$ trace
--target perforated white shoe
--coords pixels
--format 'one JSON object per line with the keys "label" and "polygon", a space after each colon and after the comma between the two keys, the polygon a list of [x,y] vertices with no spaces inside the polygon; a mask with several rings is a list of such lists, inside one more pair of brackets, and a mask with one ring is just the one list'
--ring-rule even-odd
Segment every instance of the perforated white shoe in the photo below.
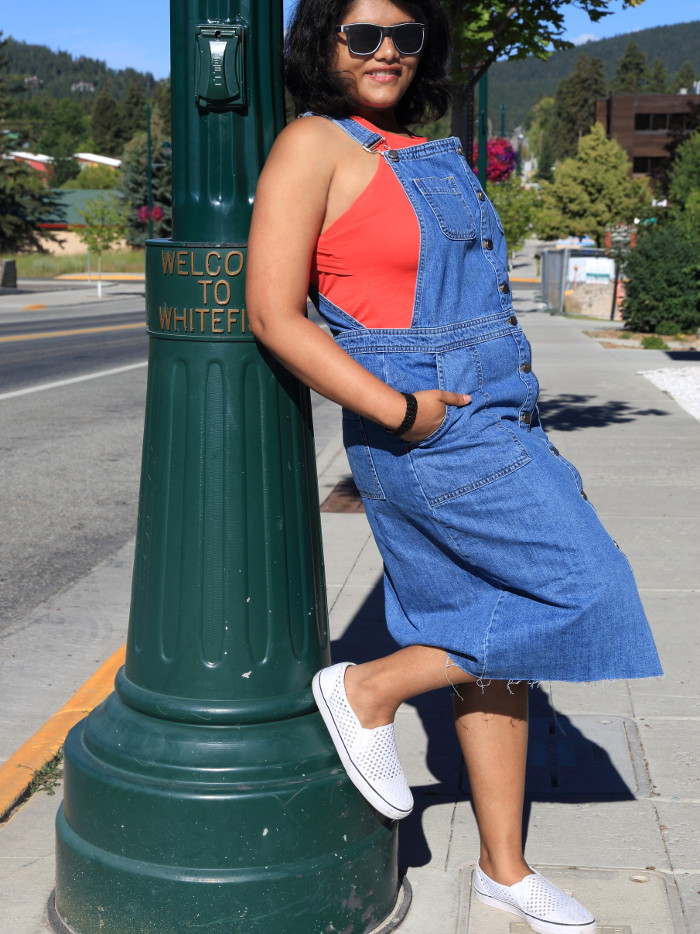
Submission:
{"label": "perforated white shoe", "polygon": [[477,863],[473,875],[472,884],[475,897],[484,904],[518,915],[538,934],[594,934],[597,922],[587,909],[537,872],[530,874],[513,886],[505,886],[497,883],[484,874]]}
{"label": "perforated white shoe", "polygon": [[373,729],[364,729],[348,702],[344,686],[345,670],[354,663],[343,662],[320,671],[313,677],[312,690],[318,707],[343,765],[352,782],[375,809],[385,816],[394,819],[406,817],[413,810],[413,799],[399,760],[395,744],[393,723]]}

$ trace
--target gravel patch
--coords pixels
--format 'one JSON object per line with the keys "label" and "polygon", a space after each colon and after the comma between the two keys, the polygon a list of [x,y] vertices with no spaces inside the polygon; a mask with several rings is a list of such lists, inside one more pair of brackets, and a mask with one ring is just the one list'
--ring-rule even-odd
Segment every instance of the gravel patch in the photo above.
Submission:
{"label": "gravel patch", "polygon": [[695,418],[700,420],[700,366],[688,366],[690,367],[665,368],[647,371],[637,371],[643,376],[649,380],[657,387],[669,395],[678,405]]}

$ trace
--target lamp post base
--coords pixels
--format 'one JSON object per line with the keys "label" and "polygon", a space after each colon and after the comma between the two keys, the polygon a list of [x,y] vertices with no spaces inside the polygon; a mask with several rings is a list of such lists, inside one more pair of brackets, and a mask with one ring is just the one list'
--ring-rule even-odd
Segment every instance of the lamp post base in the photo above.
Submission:
{"label": "lamp post base", "polygon": [[65,801],[57,816],[57,892],[52,913],[54,930],[79,934],[185,934],[205,930],[211,934],[324,934],[328,931],[382,932],[395,910],[400,886],[396,866],[397,824],[376,813],[352,785],[328,745],[324,726],[316,710],[287,720],[226,726],[184,723],[150,717],[127,706],[116,692],[68,734],[65,746]]}

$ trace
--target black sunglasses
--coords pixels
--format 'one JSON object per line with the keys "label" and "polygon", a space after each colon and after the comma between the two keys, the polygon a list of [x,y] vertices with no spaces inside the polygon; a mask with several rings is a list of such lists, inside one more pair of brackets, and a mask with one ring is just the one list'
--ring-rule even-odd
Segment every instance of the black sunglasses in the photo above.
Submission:
{"label": "black sunglasses", "polygon": [[398,53],[405,55],[416,55],[422,50],[425,37],[425,25],[417,22],[408,22],[390,26],[382,26],[370,23],[358,23],[339,25],[335,29],[346,36],[348,50],[353,54],[362,56],[374,54],[380,47],[385,37],[389,35]]}

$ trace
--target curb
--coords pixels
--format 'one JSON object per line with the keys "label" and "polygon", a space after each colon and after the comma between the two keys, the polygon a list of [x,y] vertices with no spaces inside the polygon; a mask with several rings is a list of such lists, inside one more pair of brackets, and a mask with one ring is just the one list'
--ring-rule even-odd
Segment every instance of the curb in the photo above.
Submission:
{"label": "curb", "polygon": [[73,274],[62,274],[54,277],[55,280],[64,281],[80,281],[96,283],[100,280],[105,281],[126,281],[141,282],[145,281],[145,273],[102,273],[100,276],[92,274],[88,277],[87,273],[75,273]]}
{"label": "curb", "polygon": [[112,692],[115,675],[125,660],[125,646],[122,646],[79,688],[67,703],[56,712],[5,762],[0,767],[0,822],[5,822],[12,817],[12,812],[25,796],[36,772],[54,757],[62,745],[69,730]]}

